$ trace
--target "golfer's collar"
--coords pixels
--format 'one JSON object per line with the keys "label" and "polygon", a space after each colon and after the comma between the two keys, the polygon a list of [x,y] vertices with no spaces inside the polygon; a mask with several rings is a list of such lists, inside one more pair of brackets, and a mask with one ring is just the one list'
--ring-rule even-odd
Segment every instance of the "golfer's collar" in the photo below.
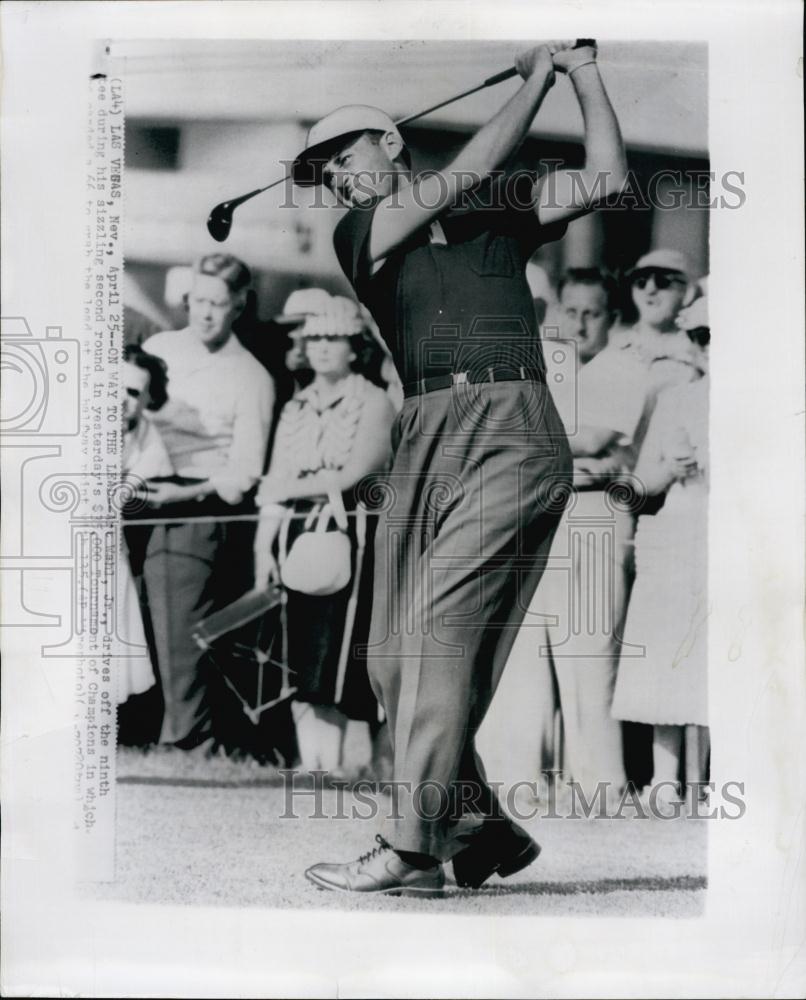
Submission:
{"label": "golfer's collar", "polygon": [[447,245],[448,241],[444,230],[438,218],[437,217],[430,225],[428,233],[430,243],[434,245]]}

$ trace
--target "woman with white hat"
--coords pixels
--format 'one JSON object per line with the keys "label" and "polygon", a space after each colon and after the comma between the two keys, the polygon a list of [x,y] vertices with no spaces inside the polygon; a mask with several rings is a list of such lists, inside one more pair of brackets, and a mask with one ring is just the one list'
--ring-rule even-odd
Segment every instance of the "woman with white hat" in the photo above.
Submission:
{"label": "woman with white hat", "polygon": [[[314,380],[285,405],[278,425],[269,471],[262,481],[257,500],[263,512],[255,540],[256,584],[283,578],[284,566],[276,561],[274,546],[277,539],[289,555],[305,529],[316,524],[326,503],[352,511],[348,531],[352,544],[352,577],[334,593],[314,593],[330,589],[322,580],[333,567],[307,563],[303,568],[310,581],[287,581],[288,660],[296,693],[293,708],[302,768],[339,773],[348,717],[377,723],[378,709],[363,663],[351,654],[368,624],[372,569],[365,558],[362,572],[356,557],[359,546],[366,554],[371,548],[360,536],[366,520],[356,505],[356,487],[388,465],[394,409],[378,378],[383,356],[374,338],[368,334],[357,304],[343,297],[329,297],[328,304],[308,316],[298,332]],[[351,600],[358,607],[352,628],[347,621]],[[288,513],[301,515],[286,522]]]}

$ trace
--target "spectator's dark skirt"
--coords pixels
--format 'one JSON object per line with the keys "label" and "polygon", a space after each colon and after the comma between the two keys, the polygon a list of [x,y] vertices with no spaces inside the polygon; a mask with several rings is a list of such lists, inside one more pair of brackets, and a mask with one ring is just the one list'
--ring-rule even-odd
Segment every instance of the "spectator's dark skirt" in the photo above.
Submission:
{"label": "spectator's dark skirt", "polygon": [[[367,535],[360,580],[358,584],[358,602],[352,634],[345,637],[345,623],[356,572],[357,544],[355,520],[348,508],[349,532],[352,543],[353,580],[343,589],[334,595],[315,597],[288,590],[288,659],[291,670],[291,683],[298,688],[296,700],[322,705],[334,705],[351,718],[373,722],[378,719],[378,705],[370,687],[364,656],[356,656],[356,648],[366,644],[371,610],[372,592],[372,562],[374,518],[367,516]],[[336,702],[337,675],[342,646],[345,641],[349,644],[344,686],[341,698]],[[289,551],[295,538],[303,531],[304,519],[299,518],[291,522],[288,537]],[[294,513],[307,513],[312,509],[309,501],[298,501]]]}

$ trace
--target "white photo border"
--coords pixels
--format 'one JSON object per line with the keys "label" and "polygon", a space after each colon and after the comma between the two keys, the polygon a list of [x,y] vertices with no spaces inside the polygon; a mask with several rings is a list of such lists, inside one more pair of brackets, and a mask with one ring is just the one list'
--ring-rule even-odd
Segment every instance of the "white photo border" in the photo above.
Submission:
{"label": "white photo border", "polygon": [[72,804],[72,676],[57,662],[41,661],[20,630],[3,630],[4,992],[12,994],[227,996],[797,996],[806,984],[806,874],[803,863],[806,786],[806,679],[803,668],[804,324],[801,6],[795,2],[635,3],[312,3],[9,3],[3,8],[3,316],[25,316],[33,330],[81,330],[81,253],[87,84],[98,39],[274,38],[536,39],[558,37],[705,41],[709,43],[711,169],[743,171],[747,198],[741,211],[712,211],[710,305],[713,328],[711,425],[713,465],[710,505],[710,703],[721,707],[712,724],[713,772],[744,783],[748,811],[741,821],[710,823],[706,914],[691,920],[511,917],[329,913],[93,903],[73,893],[70,852]]}

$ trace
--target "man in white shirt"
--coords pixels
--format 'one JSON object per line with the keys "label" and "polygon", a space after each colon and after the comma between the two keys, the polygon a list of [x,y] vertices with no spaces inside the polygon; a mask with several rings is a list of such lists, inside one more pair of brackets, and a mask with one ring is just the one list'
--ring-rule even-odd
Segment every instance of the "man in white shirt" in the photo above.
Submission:
{"label": "man in white shirt", "polygon": [[[168,369],[169,401],[151,418],[161,433],[179,480],[149,484],[147,497],[152,507],[169,506],[167,514],[178,517],[176,523],[156,528],[150,538],[144,573],[155,636],[165,708],[160,740],[187,749],[209,743],[213,735],[206,666],[190,636],[190,626],[232,595],[233,579],[243,574],[243,561],[232,552],[237,526],[220,523],[193,523],[192,515],[225,515],[232,506],[240,504],[263,472],[274,398],[273,381],[264,368],[240,343],[231,328],[245,306],[251,276],[247,267],[233,256],[212,253],[196,263],[188,302],[189,322],[185,329],[156,334],[143,344],[145,350],[163,359]],[[191,501],[204,501],[189,507],[176,506]]]}
{"label": "man in white shirt", "polygon": [[[590,802],[601,782],[607,799],[619,798],[625,782],[621,725],[610,712],[633,569],[634,502],[640,490],[631,475],[659,390],[698,377],[696,349],[674,323],[692,284],[687,258],[673,250],[658,250],[643,256],[628,274],[639,319],[632,328],[619,328],[611,297],[604,334],[596,322],[582,339],[574,330],[579,314],[560,324],[562,338],[576,341],[581,364],[573,405],[556,404],[565,423],[574,460],[574,494],[556,534],[545,573],[522,626],[480,740],[490,775],[510,787],[535,780],[535,772],[554,756],[552,719],[556,703],[553,680],[545,666],[552,665],[562,712],[566,755],[563,768],[581,787]],[[519,733],[520,746],[505,759],[503,733]],[[575,302],[577,314],[584,305],[565,283],[560,304]],[[547,362],[551,365],[551,339],[545,342]],[[600,349],[586,362],[594,341]]]}
{"label": "man in white shirt", "polygon": [[[537,773],[551,769],[557,758],[555,714],[558,703],[557,678],[546,640],[556,629],[546,628],[547,615],[564,622],[568,620],[568,595],[557,586],[567,579],[551,572],[555,559],[567,548],[568,520],[565,516],[558,530],[546,573],[532,601],[529,612],[517,636],[496,695],[479,734],[479,746],[491,777],[502,782],[506,789],[515,789],[513,809],[529,804],[529,786],[518,782],[533,782]],[[628,371],[620,372],[614,382],[606,374],[603,380],[587,380],[585,392],[579,390],[580,378],[589,363],[606,351],[609,333],[618,320],[618,287],[613,277],[597,268],[568,268],[558,284],[558,301],[553,304],[542,329],[548,384],[571,442],[580,430],[582,421],[604,422],[628,431],[634,408],[643,404],[643,376],[637,386]],[[591,482],[594,469],[598,475],[616,466],[616,460],[577,456],[574,461],[575,483]],[[603,388],[612,385],[615,394],[614,407],[624,404],[629,412],[621,416],[595,413],[593,406],[598,394],[597,381]],[[580,412],[580,397],[592,404],[584,413]],[[607,391],[601,401],[607,403]]]}
{"label": "man in white shirt", "polygon": [[[598,268],[568,268],[560,280],[558,287],[558,300],[551,304],[541,329],[548,383],[556,406],[568,435],[574,434],[579,426],[577,379],[580,369],[594,358],[607,346],[610,332],[618,321],[619,313],[617,308],[618,288],[614,277]],[[535,305],[538,317],[546,305],[536,298]]]}

